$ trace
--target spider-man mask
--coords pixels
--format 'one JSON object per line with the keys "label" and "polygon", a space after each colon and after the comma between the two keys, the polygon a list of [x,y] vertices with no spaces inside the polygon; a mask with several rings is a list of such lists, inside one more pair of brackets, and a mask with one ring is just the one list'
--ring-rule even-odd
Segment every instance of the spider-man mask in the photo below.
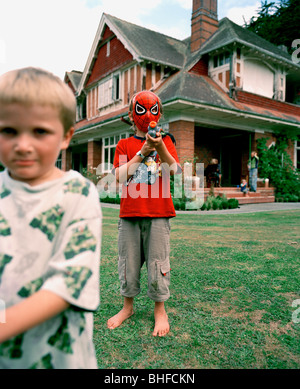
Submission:
{"label": "spider-man mask", "polygon": [[158,97],[153,93],[149,91],[143,91],[138,93],[137,93],[133,100],[133,110],[132,114],[134,122],[138,129],[146,133],[148,130],[149,123],[152,121],[158,122],[160,115],[160,103]]}

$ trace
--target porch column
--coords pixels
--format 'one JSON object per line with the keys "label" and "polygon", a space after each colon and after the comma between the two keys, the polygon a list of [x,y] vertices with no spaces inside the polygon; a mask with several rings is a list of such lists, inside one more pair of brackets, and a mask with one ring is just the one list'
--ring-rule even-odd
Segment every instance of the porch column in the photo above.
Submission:
{"label": "porch column", "polygon": [[69,148],[65,150],[62,150],[62,165],[61,169],[64,171],[68,171],[68,170],[72,169],[72,152],[70,148]]}
{"label": "porch column", "polygon": [[98,166],[102,161],[102,141],[96,141],[92,140],[88,142],[88,155],[87,157],[88,167],[95,168],[99,167]]}
{"label": "porch column", "polygon": [[194,157],[195,149],[195,137],[194,122],[181,120],[169,123],[169,130],[174,136],[176,140],[176,148],[180,163],[182,164],[186,161],[192,162]]}

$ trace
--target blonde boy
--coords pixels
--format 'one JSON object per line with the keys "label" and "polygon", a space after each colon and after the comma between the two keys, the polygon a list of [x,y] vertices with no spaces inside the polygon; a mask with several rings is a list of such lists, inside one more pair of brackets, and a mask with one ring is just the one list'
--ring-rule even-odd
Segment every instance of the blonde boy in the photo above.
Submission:
{"label": "blonde boy", "polygon": [[101,219],[101,212],[96,188],[76,171],[63,172],[56,167],[55,163],[60,151],[66,149],[73,135],[76,103],[72,92],[59,78],[42,69],[25,68],[6,73],[0,77],[0,160],[6,169],[0,174],[0,299],[5,305],[5,323],[0,323],[0,368],[97,368],[92,339],[93,320],[92,313],[99,306],[99,274]]}

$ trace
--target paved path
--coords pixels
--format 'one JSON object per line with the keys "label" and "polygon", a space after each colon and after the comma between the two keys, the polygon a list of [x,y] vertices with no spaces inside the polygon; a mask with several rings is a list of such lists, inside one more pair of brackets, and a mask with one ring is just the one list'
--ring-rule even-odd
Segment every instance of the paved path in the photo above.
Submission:
{"label": "paved path", "polygon": [[248,204],[240,205],[239,208],[224,210],[197,211],[176,211],[176,213],[181,214],[203,214],[207,215],[220,214],[239,214],[243,213],[264,212],[274,211],[289,210],[300,210],[300,203],[283,203],[275,202],[273,203],[268,203]]}
{"label": "paved path", "polygon": [[[248,204],[240,205],[240,207],[235,209],[223,210],[198,211],[176,211],[177,214],[194,214],[204,215],[227,214],[239,214],[243,213],[264,212],[274,211],[289,210],[300,210],[300,203],[287,203],[273,202],[275,203],[270,203]],[[114,208],[119,209],[119,205],[106,203],[101,203],[102,207]]]}

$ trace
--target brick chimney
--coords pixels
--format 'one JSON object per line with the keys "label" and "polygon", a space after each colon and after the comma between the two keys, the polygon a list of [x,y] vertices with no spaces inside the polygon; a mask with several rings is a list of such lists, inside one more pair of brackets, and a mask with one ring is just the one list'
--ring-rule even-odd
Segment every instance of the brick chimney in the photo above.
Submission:
{"label": "brick chimney", "polygon": [[197,51],[206,41],[218,28],[217,2],[217,0],[193,0],[193,7],[191,23],[191,32],[192,30],[191,39],[191,52]]}

